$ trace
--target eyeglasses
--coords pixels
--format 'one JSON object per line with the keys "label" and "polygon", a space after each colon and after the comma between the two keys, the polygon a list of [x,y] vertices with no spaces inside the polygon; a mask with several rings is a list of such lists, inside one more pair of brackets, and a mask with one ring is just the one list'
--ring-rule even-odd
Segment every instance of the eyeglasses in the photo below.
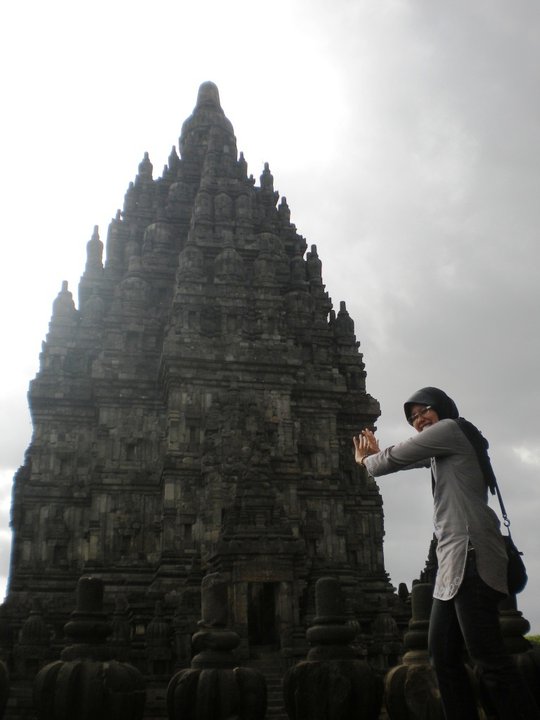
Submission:
{"label": "eyeglasses", "polygon": [[425,416],[432,408],[432,406],[428,405],[423,408],[412,415],[408,418],[408,422],[412,425],[419,419]]}

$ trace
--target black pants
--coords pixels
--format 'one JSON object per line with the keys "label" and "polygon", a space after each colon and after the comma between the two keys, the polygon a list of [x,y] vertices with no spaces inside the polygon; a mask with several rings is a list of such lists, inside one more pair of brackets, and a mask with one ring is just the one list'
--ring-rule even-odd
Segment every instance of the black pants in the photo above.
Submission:
{"label": "black pants", "polygon": [[477,574],[474,551],[469,551],[465,576],[456,596],[449,601],[433,600],[429,632],[429,651],[438,681],[446,720],[478,720],[478,716],[475,699],[464,663],[464,646],[475,666],[482,686],[496,715],[499,720],[540,720],[540,711],[504,647],[499,621],[498,604],[503,595],[486,585]]}

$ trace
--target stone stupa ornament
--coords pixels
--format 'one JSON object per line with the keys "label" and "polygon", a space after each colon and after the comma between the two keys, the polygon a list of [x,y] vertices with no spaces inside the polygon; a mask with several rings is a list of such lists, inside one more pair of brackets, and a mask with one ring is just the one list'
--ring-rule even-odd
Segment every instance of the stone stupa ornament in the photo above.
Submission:
{"label": "stone stupa ornament", "polygon": [[214,573],[204,577],[202,584],[202,618],[199,624],[200,630],[193,637],[193,647],[195,654],[190,669],[181,670],[172,679],[167,690],[167,708],[169,720],[182,720],[187,717],[202,720],[261,720],[265,719],[267,698],[265,678],[255,669],[238,667],[233,651],[238,646],[240,639],[237,633],[227,628],[228,584],[222,574]]}
{"label": "stone stupa ornament", "polygon": [[339,582],[335,578],[325,577],[316,582],[316,618],[306,634],[310,647],[306,661],[301,662],[287,672],[283,680],[285,707],[290,720],[357,720],[375,720],[379,718],[382,696],[382,682],[364,661],[357,659],[351,644],[356,631],[346,623],[344,600]]}
{"label": "stone stupa ornament", "polygon": [[143,677],[136,668],[128,664],[111,659],[111,653],[105,642],[112,629],[103,612],[103,580],[93,577],[81,577],[77,585],[77,605],[63,631],[73,643],[61,652],[61,659],[43,667],[36,677],[34,687],[34,700],[39,720],[142,720],[145,706],[145,693]]}
{"label": "stone stupa ornament", "polygon": [[432,584],[419,582],[413,585],[411,594],[412,614],[408,630],[404,637],[405,653],[403,657],[403,663],[390,669],[385,678],[385,704],[390,720],[445,720],[435,674],[429,662],[428,647],[428,632],[433,590]]}

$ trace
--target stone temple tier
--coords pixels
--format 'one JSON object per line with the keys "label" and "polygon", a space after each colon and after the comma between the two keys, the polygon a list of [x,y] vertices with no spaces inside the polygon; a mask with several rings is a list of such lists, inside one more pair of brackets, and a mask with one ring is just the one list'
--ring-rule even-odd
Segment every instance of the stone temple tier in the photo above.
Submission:
{"label": "stone temple tier", "polygon": [[190,639],[201,616],[200,584],[205,575],[218,572],[229,579],[228,624],[240,638],[236,654],[241,659],[254,657],[261,646],[293,658],[305,654],[305,628],[315,616],[314,589],[318,578],[331,576],[339,580],[346,598],[348,620],[358,631],[357,642],[369,648],[370,627],[382,607],[386,610],[395,600],[383,561],[383,511],[378,487],[353,463],[351,437],[363,427],[373,425],[379,414],[379,404],[366,392],[364,363],[344,301],[336,312],[323,283],[319,252],[296,231],[286,199],[278,195],[267,163],[257,185],[237,144],[233,128],[222,110],[217,87],[210,81],[201,85],[194,112],[183,124],[178,151],[173,147],[161,177],[156,179],[147,153],[107,234],[106,257],[97,227],[87,245],[87,262],[78,287],[78,307],[65,282],[53,305],[52,318],[29,395],[34,432],[24,463],[15,476],[12,513],[13,545],[7,602],[3,609],[16,637],[37,602],[52,641],[43,663],[53,659],[71,612],[77,580],[85,574],[101,578],[105,585],[104,607],[117,621],[114,640],[124,657],[153,678],[169,677],[174,668],[190,666]]}

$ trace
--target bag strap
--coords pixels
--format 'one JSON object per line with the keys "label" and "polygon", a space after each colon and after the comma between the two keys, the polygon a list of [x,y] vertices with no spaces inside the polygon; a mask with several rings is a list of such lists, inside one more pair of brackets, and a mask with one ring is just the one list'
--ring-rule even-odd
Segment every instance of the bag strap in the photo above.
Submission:
{"label": "bag strap", "polygon": [[511,537],[510,526],[511,523],[508,517],[504,503],[502,497],[497,481],[495,479],[495,488],[498,499],[500,505],[502,517],[503,519],[503,523],[507,530],[509,536]]}
{"label": "bag strap", "polygon": [[492,494],[496,494],[500,505],[503,523],[507,530],[509,538],[511,537],[510,526],[510,520],[507,513],[489,455],[487,451],[488,447],[488,442],[481,434],[479,430],[471,423],[463,418],[459,417],[455,421],[459,428],[465,435],[473,447],[477,456],[484,478]]}

